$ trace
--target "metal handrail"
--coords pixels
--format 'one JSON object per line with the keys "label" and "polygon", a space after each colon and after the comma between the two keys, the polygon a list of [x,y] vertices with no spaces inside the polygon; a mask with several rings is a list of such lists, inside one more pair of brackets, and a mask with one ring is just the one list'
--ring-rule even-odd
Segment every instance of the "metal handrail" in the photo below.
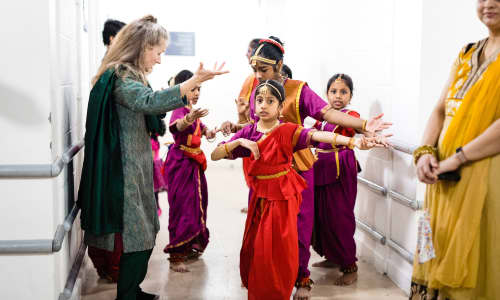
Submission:
{"label": "metal handrail", "polygon": [[23,178],[48,178],[57,177],[63,170],[65,165],[69,163],[73,158],[84,146],[84,141],[82,140],[77,143],[71,146],[62,156],[57,158],[52,164],[26,164],[0,165],[0,179]]}
{"label": "metal handrail", "polygon": [[379,185],[360,176],[358,176],[358,181],[364,184],[374,191],[378,192],[383,195],[387,195],[387,190],[386,188]]}
{"label": "metal handrail", "polygon": [[37,239],[31,240],[6,240],[0,241],[0,254],[6,254],[51,253],[58,252],[61,248],[65,237],[72,227],[75,219],[80,209],[75,204],[69,214],[67,215],[62,225],[58,225],[53,239],[45,239],[41,240]]}
{"label": "metal handrail", "polygon": [[401,246],[395,241],[391,239],[387,239],[387,237],[380,232],[371,226],[367,224],[356,218],[356,223],[358,227],[380,242],[382,245],[386,245],[395,251],[402,257],[411,264],[413,264],[413,254],[405,249],[405,248]]}
{"label": "metal handrail", "polygon": [[394,250],[402,257],[408,262],[411,264],[413,264],[413,260],[414,254],[408,251],[403,247],[393,240],[391,239],[390,238],[387,242],[387,245]]}
{"label": "metal handrail", "polygon": [[79,250],[76,256],[71,269],[68,275],[64,290],[60,294],[58,300],[67,300],[71,298],[76,281],[78,277],[79,272],[86,253],[87,246],[82,239]]}
{"label": "metal handrail", "polygon": [[413,200],[405,196],[394,191],[390,190],[389,192],[389,196],[394,200],[404,205],[413,209],[414,210],[418,210],[422,208],[422,202],[417,200]]}
{"label": "metal handrail", "polygon": [[390,141],[392,145],[392,149],[411,155],[417,147],[418,146],[408,144],[402,141],[394,139],[391,139]]}
{"label": "metal handrail", "polygon": [[379,242],[383,245],[387,244],[386,243],[386,238],[383,234],[379,232],[374,228],[372,226],[368,225],[360,220],[356,218],[355,220],[357,225],[363,230],[372,236],[374,239],[379,240]]}

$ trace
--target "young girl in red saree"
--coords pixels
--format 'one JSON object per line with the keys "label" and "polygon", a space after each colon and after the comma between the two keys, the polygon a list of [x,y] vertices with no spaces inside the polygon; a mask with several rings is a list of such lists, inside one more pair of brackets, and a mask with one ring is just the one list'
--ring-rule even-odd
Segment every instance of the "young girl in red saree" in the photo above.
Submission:
{"label": "young girl in red saree", "polygon": [[298,244],[297,217],[302,199],[301,193],[307,186],[306,182],[294,169],[292,165],[293,152],[308,147],[312,141],[333,143],[366,149],[376,146],[383,146],[381,138],[350,138],[329,132],[323,132],[304,128],[297,124],[280,122],[278,118],[285,98],[283,86],[274,80],[266,80],[256,88],[255,111],[260,118],[257,123],[249,125],[236,133],[229,142],[220,145],[211,153],[212,161],[224,158],[250,157],[248,165],[249,182],[252,192],[245,228],[242,247],[240,254],[240,273],[243,284],[248,290],[248,299],[284,300],[290,298],[298,272]]}

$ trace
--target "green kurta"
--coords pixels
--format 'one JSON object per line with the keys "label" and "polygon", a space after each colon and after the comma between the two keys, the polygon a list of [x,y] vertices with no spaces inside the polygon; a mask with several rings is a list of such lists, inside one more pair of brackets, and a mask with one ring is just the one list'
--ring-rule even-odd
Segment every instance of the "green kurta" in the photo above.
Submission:
{"label": "green kurta", "polygon": [[[137,78],[128,77],[124,79],[117,79],[113,91],[113,99],[119,121],[119,128],[121,155],[123,174],[123,229],[122,233],[124,250],[125,253],[148,250],[154,248],[156,235],[160,228],[153,188],[153,163],[151,153],[150,137],[146,126],[145,115],[157,115],[186,105],[186,101],[181,98],[180,89],[178,85],[168,89],[155,92],[150,88],[146,86]],[[114,247],[114,233],[96,236],[86,231],[84,240],[88,245],[112,251]]]}

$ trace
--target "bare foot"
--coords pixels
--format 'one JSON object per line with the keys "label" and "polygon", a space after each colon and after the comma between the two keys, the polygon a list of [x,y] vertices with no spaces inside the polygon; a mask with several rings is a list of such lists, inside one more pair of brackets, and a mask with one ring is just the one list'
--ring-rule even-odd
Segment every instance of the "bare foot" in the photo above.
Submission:
{"label": "bare foot", "polygon": [[340,286],[345,286],[350,285],[357,281],[358,276],[356,271],[352,273],[345,273],[341,276],[336,279],[334,283],[335,285]]}
{"label": "bare foot", "polygon": [[245,207],[240,210],[241,212],[242,213],[246,213],[244,214],[248,213],[248,207]]}
{"label": "bare foot", "polygon": [[293,297],[293,300],[309,300],[311,296],[311,290],[305,287],[300,287],[298,288],[297,288],[296,292]]}
{"label": "bare foot", "polygon": [[190,271],[187,267],[183,262],[170,262],[170,269],[174,271],[174,272],[185,273],[190,272]]}
{"label": "bare foot", "polygon": [[314,263],[313,262],[312,267],[329,268],[339,268],[339,265],[336,264],[331,261],[327,260],[322,260],[324,261]]}

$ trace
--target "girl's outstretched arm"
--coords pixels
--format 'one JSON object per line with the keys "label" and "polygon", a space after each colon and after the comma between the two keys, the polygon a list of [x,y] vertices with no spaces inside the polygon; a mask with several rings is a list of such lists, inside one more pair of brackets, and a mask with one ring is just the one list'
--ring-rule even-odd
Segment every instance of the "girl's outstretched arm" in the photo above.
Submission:
{"label": "girl's outstretched arm", "polygon": [[330,132],[322,131],[314,131],[311,137],[312,141],[327,143],[334,145],[344,145],[350,148],[356,147],[361,150],[366,150],[370,149],[374,147],[388,147],[389,145],[385,139],[391,135],[381,135],[373,137],[363,137],[365,136],[357,137],[349,137]]}

